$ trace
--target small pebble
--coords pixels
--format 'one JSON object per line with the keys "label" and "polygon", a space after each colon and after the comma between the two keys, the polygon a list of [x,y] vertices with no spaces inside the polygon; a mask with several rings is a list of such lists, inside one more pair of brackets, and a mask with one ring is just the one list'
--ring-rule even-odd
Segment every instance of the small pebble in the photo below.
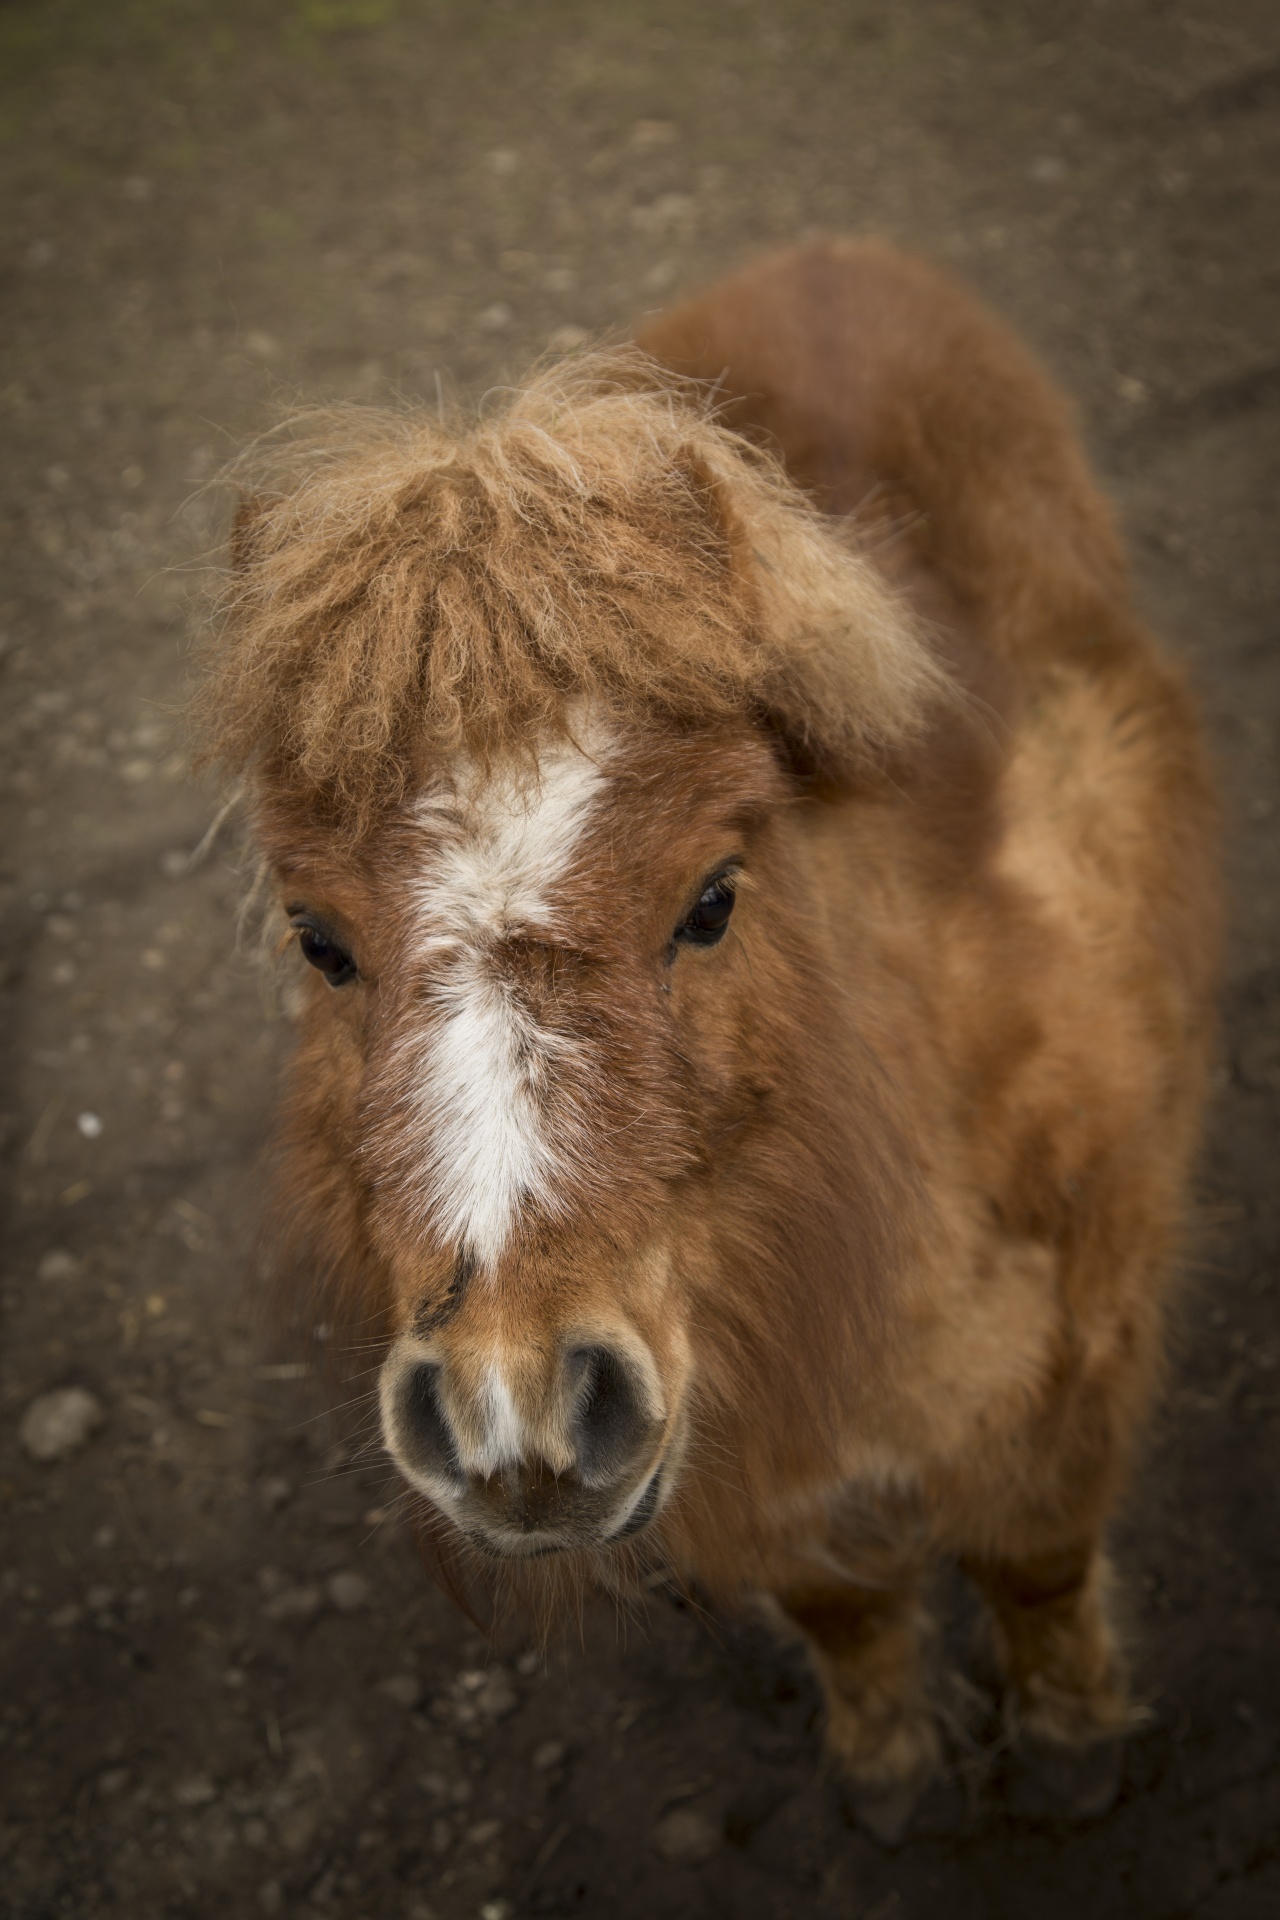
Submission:
{"label": "small pebble", "polygon": [[416,1708],[422,1697],[422,1685],[417,1676],[408,1672],[392,1675],[377,1684],[376,1691],[395,1705],[408,1709]]}
{"label": "small pebble", "polygon": [[208,1804],[217,1798],[217,1789],[206,1776],[193,1776],[179,1783],[173,1790],[173,1799],[182,1807],[193,1808]]}
{"label": "small pebble", "polygon": [[43,1255],[38,1265],[37,1276],[42,1283],[56,1283],[74,1278],[80,1272],[80,1261],[66,1249],[51,1249]]}
{"label": "small pebble", "polygon": [[549,1771],[561,1764],[566,1756],[566,1749],[562,1741],[550,1740],[541,1744],[533,1753],[532,1764],[536,1771]]}
{"label": "small pebble", "polygon": [[641,149],[658,147],[674,143],[678,137],[678,129],[673,122],[643,117],[633,124],[630,136],[630,145]]}
{"label": "small pebble", "polygon": [[475,1695],[475,1703],[480,1712],[492,1720],[498,1720],[510,1714],[519,1705],[519,1697],[509,1677],[499,1669],[487,1677],[484,1684]]}
{"label": "small pebble", "polygon": [[368,1606],[371,1596],[370,1582],[355,1571],[341,1570],[329,1576],[326,1585],[328,1596],[333,1606],[340,1612],[353,1612]]}
{"label": "small pebble", "polygon": [[719,1831],[705,1815],[688,1808],[677,1808],[660,1820],[654,1832],[654,1843],[659,1853],[669,1862],[688,1865],[700,1864],[710,1858],[720,1848],[721,1838]]}
{"label": "small pebble", "polygon": [[270,1621],[281,1623],[302,1623],[314,1617],[322,1605],[322,1596],[318,1587],[307,1585],[286,1587],[273,1594],[265,1603],[262,1609],[263,1616]]}
{"label": "small pebble", "polygon": [[101,1117],[92,1111],[84,1111],[77,1116],[76,1125],[82,1136],[88,1139],[97,1139],[103,1133],[103,1123]]}
{"label": "small pebble", "polygon": [[1056,184],[1066,177],[1067,169],[1064,161],[1058,155],[1040,155],[1033,160],[1028,170],[1028,177],[1039,184]]}
{"label": "small pebble", "polygon": [[105,1416],[101,1403],[93,1394],[80,1387],[67,1387],[40,1396],[29,1405],[22,1418],[19,1430],[21,1444],[32,1458],[46,1463],[67,1458],[83,1446],[102,1423]]}
{"label": "small pebble", "polygon": [[499,331],[509,327],[514,319],[514,312],[507,302],[497,301],[484,308],[477,317],[478,324],[484,331]]}

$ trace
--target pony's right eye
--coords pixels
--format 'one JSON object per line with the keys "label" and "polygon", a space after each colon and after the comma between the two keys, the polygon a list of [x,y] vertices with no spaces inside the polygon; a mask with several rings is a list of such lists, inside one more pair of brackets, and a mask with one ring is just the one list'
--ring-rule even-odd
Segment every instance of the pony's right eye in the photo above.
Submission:
{"label": "pony's right eye", "polygon": [[323,974],[328,984],[333,987],[341,986],[356,976],[357,970],[354,960],[330,936],[314,926],[305,924],[299,927],[299,944],[304,957],[310,964]]}
{"label": "pony's right eye", "polygon": [[710,878],[692,910],[675,930],[675,942],[698,946],[713,946],[723,938],[735,904],[733,872],[727,871]]}

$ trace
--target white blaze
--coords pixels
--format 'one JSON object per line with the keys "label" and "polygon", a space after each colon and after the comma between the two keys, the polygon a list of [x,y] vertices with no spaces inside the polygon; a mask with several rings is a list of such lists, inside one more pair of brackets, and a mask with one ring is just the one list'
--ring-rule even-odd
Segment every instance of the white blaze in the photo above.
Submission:
{"label": "white blaze", "polygon": [[527,1446],[523,1425],[508,1385],[499,1367],[495,1363],[488,1371],[484,1392],[485,1436],[481,1454],[466,1463],[472,1471],[488,1476],[508,1466],[520,1464]]}
{"label": "white blaze", "polygon": [[428,863],[414,898],[417,958],[425,965],[436,1015],[413,1064],[413,1099],[427,1127],[426,1173],[433,1218],[438,1230],[486,1265],[499,1255],[521,1206],[530,1197],[549,1202],[563,1158],[547,1135],[544,1115],[548,1070],[577,1053],[573,1042],[542,1029],[500,967],[496,944],[511,933],[549,938],[555,931],[551,900],[570,866],[591,806],[606,781],[593,756],[566,740],[545,748],[534,767],[495,769],[488,779],[468,766],[448,790],[424,797],[416,811],[429,835]]}

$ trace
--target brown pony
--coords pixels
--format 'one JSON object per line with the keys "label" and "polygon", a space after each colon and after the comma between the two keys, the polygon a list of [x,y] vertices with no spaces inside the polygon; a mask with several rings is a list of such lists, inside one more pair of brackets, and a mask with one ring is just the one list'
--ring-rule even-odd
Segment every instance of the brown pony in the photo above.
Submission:
{"label": "brown pony", "polygon": [[988,1601],[1021,1742],[1079,1812],[1107,1803],[1129,1708],[1102,1541],[1159,1368],[1162,1316],[1201,1101],[1216,934],[1210,797],[1187,695],[1133,614],[1118,545],[1055,393],[1018,345],[963,292],[883,245],[828,242],[773,257],[644,329],[638,350],[541,373],[501,411],[454,431],[419,413],[331,418],[271,463],[237,522],[234,571],[206,696],[214,754],[248,773],[256,837],[308,978],[282,1140],[282,1193],[319,1309],[385,1334],[379,1396],[386,1449],[452,1537],[551,1586],[566,1566],[605,1576],[654,1558],[719,1602],[769,1595],[807,1635],[827,1694],[827,1737],[872,1832],[899,1833],[940,1755],[922,1662],[923,1584],[941,1558],[959,1560]]}

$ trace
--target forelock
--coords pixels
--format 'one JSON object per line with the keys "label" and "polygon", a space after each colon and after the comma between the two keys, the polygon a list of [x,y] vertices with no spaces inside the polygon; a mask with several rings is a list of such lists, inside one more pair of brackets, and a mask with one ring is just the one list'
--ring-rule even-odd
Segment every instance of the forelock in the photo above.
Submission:
{"label": "forelock", "polygon": [[236,477],[249,490],[237,527],[238,562],[222,596],[202,699],[208,757],[300,791],[333,824],[358,833],[412,792],[425,770],[459,754],[504,758],[565,729],[575,703],[707,724],[776,707],[801,731],[886,737],[914,726],[939,677],[869,567],[809,512],[776,465],[721,427],[692,392],[637,355],[585,356],[575,372],[544,372],[503,409],[465,429],[418,410],[312,415],[271,437],[242,462]]}

